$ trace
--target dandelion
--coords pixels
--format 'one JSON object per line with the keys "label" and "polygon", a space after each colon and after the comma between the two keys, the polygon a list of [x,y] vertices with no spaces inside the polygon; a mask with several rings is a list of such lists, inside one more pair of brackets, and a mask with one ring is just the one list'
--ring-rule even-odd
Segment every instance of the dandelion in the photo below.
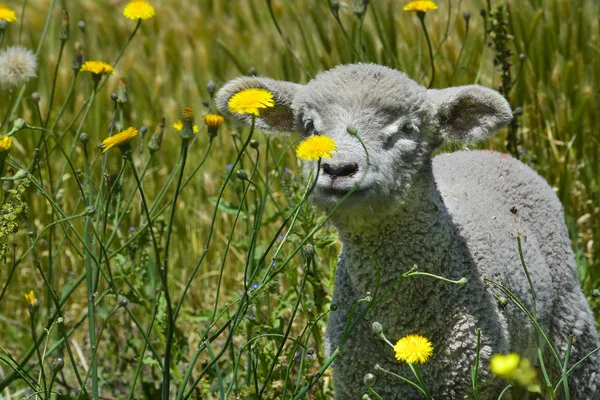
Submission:
{"label": "dandelion", "polygon": [[263,109],[273,107],[275,106],[272,93],[264,89],[258,88],[251,88],[240,91],[231,97],[228,102],[228,108],[232,113],[245,114],[250,114],[255,116],[259,116],[259,109]]}
{"label": "dandelion", "polygon": [[8,22],[9,23],[16,22],[17,20],[15,11],[11,9],[4,5],[0,5],[0,20],[4,20]]}
{"label": "dandelion", "polygon": [[409,11],[416,12],[419,19],[428,45],[431,67],[432,74],[431,79],[429,83],[428,88],[432,87],[435,77],[435,69],[432,46],[429,36],[425,21],[426,12],[437,9],[438,8],[435,2],[427,0],[421,0],[419,1],[413,1],[408,4],[404,7],[404,11]]}
{"label": "dandelion", "polygon": [[211,139],[212,138],[216,137],[219,127],[224,123],[224,119],[222,116],[214,114],[207,114],[203,116],[203,119],[208,128],[208,135]]}
{"label": "dandelion", "polygon": [[131,0],[126,6],[122,14],[127,18],[133,20],[138,20],[140,19],[145,20],[150,18],[155,15],[155,10],[153,6],[148,2],[144,0]]}
{"label": "dandelion", "polygon": [[400,339],[394,346],[395,356],[397,360],[406,362],[410,364],[425,363],[430,358],[433,353],[433,347],[430,341],[425,337],[415,334],[411,334]]}
{"label": "dandelion", "polygon": [[37,58],[32,51],[22,46],[11,46],[4,50],[0,50],[0,86],[4,88],[13,88],[22,85],[35,76],[36,78]]}
{"label": "dandelion", "polygon": [[[181,132],[183,128],[183,122],[180,120],[176,121],[178,122],[173,123],[172,127],[178,132]],[[194,134],[198,133],[199,132],[199,128],[195,123],[193,126],[193,130]]]}
{"label": "dandelion", "polygon": [[526,388],[529,392],[541,393],[541,388],[536,382],[536,372],[528,359],[522,358],[517,353],[511,353],[509,354],[497,354],[493,355],[490,361],[490,370],[497,376],[516,383],[519,386]]}
{"label": "dandelion", "polygon": [[426,0],[420,0],[418,1],[413,1],[409,3],[404,7],[404,11],[411,12],[425,13],[426,12],[438,9],[438,7],[436,3],[432,1]]}
{"label": "dandelion", "polygon": [[98,147],[104,153],[108,150],[113,147],[120,147],[123,151],[127,151],[129,142],[136,136],[138,135],[139,131],[133,127],[129,127],[129,128],[123,131],[104,140]]}
{"label": "dandelion", "polygon": [[28,308],[31,313],[36,312],[39,307],[39,302],[35,296],[34,292],[33,290],[28,293],[24,293],[25,300],[26,298]]}
{"label": "dandelion", "polygon": [[103,75],[113,75],[114,71],[112,66],[104,62],[100,61],[86,61],[81,67],[81,71],[88,72],[92,73],[92,77],[97,83]]}
{"label": "dandelion", "polygon": [[309,161],[316,160],[322,158],[330,158],[337,149],[335,141],[327,136],[315,135],[305,140],[297,147],[296,152],[297,157]]}
{"label": "dandelion", "polygon": [[0,140],[0,153],[3,153],[8,152],[12,145],[12,138],[11,136],[7,136],[1,139]]}

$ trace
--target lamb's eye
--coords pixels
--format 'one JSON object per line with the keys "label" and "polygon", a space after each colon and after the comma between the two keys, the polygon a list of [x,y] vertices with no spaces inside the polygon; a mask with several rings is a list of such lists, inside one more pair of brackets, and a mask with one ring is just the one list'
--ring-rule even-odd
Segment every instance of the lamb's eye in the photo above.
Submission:
{"label": "lamb's eye", "polygon": [[412,122],[408,122],[403,125],[402,126],[400,129],[404,134],[410,135],[418,133],[419,131],[418,127],[413,123]]}
{"label": "lamb's eye", "polygon": [[311,120],[306,120],[304,124],[305,129],[305,133],[308,135],[312,135],[316,134],[316,132],[313,121]]}

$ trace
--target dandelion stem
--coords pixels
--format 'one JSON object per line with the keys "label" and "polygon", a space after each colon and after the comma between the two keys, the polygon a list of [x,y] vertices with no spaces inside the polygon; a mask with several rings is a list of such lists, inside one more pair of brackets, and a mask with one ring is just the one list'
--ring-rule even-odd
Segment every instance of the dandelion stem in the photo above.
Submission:
{"label": "dandelion stem", "polygon": [[428,85],[428,89],[432,87],[435,79],[435,71],[434,58],[433,53],[432,46],[428,32],[425,22],[425,12],[418,12],[418,17],[422,26],[424,33],[428,46],[429,53],[431,65],[432,74],[431,79]]}
{"label": "dandelion stem", "polygon": [[189,139],[183,139],[181,143],[181,164],[179,167],[179,175],[176,186],[175,194],[173,198],[171,211],[168,224],[167,229],[163,262],[161,276],[163,284],[163,290],[167,305],[167,336],[166,347],[163,365],[163,400],[168,400],[169,396],[170,382],[170,372],[171,354],[174,326],[175,322],[173,317],[173,313],[170,296],[168,288],[168,261],[170,242],[177,203],[177,200],[181,190],[181,185],[187,158]]}

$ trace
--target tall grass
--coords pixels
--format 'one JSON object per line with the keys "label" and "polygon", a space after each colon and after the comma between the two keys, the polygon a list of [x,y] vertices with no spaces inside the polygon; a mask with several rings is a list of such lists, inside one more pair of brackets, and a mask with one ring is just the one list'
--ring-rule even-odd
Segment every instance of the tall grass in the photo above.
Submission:
{"label": "tall grass", "polygon": [[[25,192],[28,215],[5,241],[9,246],[8,259],[0,271],[0,340],[0,385],[3,396],[57,390],[96,398],[96,391],[107,398],[170,396],[209,398],[239,397],[290,398],[314,383],[310,398],[329,398],[331,388],[322,341],[338,248],[335,234],[322,215],[305,203],[306,186],[291,151],[295,137],[267,140],[261,134],[227,125],[210,141],[200,115],[216,111],[207,85],[212,79],[218,87],[230,78],[249,73],[304,83],[319,72],[344,62],[375,62],[402,70],[425,86],[432,77],[428,44],[417,16],[403,12],[398,0],[371,1],[364,14],[355,14],[356,1],[341,2],[338,10],[328,0],[270,1],[217,0],[197,2],[180,1],[155,3],[156,16],[143,22],[128,44],[137,22],[122,17],[125,1],[81,1],[31,0],[8,2],[19,18],[3,31],[1,48],[19,43],[38,52],[38,77],[20,88],[0,91],[0,118],[9,117],[0,130],[5,135],[19,116],[36,128],[17,131],[3,174],[26,169],[30,183]],[[593,0],[539,0],[528,2],[506,1],[509,55],[501,61],[512,72],[511,86],[502,88],[513,107],[523,110],[513,126],[480,147],[505,151],[512,142],[514,153],[549,181],[564,205],[583,289],[589,295],[600,281],[600,137],[598,133],[600,97],[598,6]],[[491,28],[496,1],[444,1],[425,17],[436,70],[433,87],[478,83],[497,89],[502,82]],[[145,136],[132,141],[131,162],[115,149],[103,156],[93,147],[109,135],[130,126],[149,128]],[[115,76],[104,77],[92,102],[93,81],[86,72],[74,73],[71,64],[77,48],[82,48],[85,59],[115,63]],[[194,108],[200,132],[186,144],[172,127],[185,105]],[[168,264],[167,284],[178,323],[172,327],[161,290],[161,265]],[[161,149],[151,155],[146,145],[162,117],[167,121]],[[69,12],[71,33],[61,53],[61,10]],[[118,91],[120,77],[126,79],[128,102],[116,104],[109,95]],[[171,349],[171,383],[166,390],[162,368],[166,348]],[[22,295],[34,289],[40,308],[31,314]],[[5,189],[18,186],[20,181],[4,181]],[[40,93],[39,112],[31,94]],[[594,311],[600,311],[600,303],[590,297]],[[81,132],[89,136],[87,146],[80,141]],[[58,356],[64,361],[64,368],[53,365]],[[147,211],[154,236],[149,235]],[[13,198],[4,191],[3,203]]]}

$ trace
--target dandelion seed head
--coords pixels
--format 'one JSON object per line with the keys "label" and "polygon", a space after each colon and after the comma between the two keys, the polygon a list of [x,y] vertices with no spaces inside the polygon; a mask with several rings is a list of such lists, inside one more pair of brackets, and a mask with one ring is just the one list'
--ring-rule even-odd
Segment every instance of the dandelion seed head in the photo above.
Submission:
{"label": "dandelion seed head", "polygon": [[32,51],[22,46],[11,46],[4,50],[0,50],[0,87],[7,89],[16,87],[25,83],[36,76],[37,62],[37,58]]}

